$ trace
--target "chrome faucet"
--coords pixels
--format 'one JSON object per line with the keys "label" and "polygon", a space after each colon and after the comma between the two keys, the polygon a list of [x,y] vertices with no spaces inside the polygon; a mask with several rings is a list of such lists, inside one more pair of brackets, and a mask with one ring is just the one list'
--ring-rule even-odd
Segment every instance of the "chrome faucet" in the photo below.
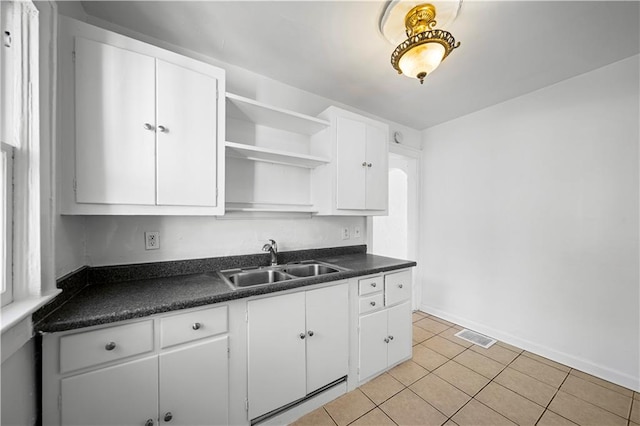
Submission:
{"label": "chrome faucet", "polygon": [[271,239],[269,239],[270,243],[265,244],[262,248],[263,251],[268,252],[271,254],[271,266],[276,266],[277,264],[277,244],[275,240]]}

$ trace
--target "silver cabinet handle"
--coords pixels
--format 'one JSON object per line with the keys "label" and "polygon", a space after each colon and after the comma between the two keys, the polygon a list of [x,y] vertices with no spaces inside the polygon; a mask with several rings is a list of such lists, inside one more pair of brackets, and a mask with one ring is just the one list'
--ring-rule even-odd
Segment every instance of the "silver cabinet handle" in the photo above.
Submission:
{"label": "silver cabinet handle", "polygon": [[377,302],[374,301],[370,302],[371,307],[372,306],[375,306],[377,304],[375,303]]}
{"label": "silver cabinet handle", "polygon": [[377,286],[376,282],[372,282],[374,283],[371,283],[371,286],[375,288]]}
{"label": "silver cabinet handle", "polygon": [[305,333],[300,333],[299,337],[301,338],[299,339],[305,339],[306,335]]}
{"label": "silver cabinet handle", "polygon": [[145,123],[144,125],[144,129],[152,131],[155,130],[155,127],[149,123]]}
{"label": "silver cabinet handle", "polygon": [[366,167],[367,166],[367,162],[363,162],[362,165],[362,167]]}
{"label": "silver cabinet handle", "polygon": [[372,163],[367,163],[367,167],[371,168],[372,167]]}
{"label": "silver cabinet handle", "polygon": [[389,338],[385,338],[384,341],[385,343],[389,343],[390,339],[389,341]]}
{"label": "silver cabinet handle", "polygon": [[403,284],[399,284],[398,286],[401,290],[403,288]]}
{"label": "silver cabinet handle", "polygon": [[193,330],[199,330],[201,327],[202,326],[201,323],[197,322],[193,324],[192,327]]}
{"label": "silver cabinet handle", "polygon": [[391,335],[388,336],[389,340],[393,340],[395,338]]}
{"label": "silver cabinet handle", "polygon": [[116,347],[116,343],[114,342],[110,342],[105,345],[105,349],[108,351],[111,351],[115,349]]}
{"label": "silver cabinet handle", "polygon": [[310,330],[309,330],[307,334],[308,334],[309,337],[312,337],[314,334],[314,332]]}
{"label": "silver cabinet handle", "polygon": [[173,417],[173,416],[171,412],[167,412],[164,417],[164,421],[167,422],[171,421]]}
{"label": "silver cabinet handle", "polygon": [[162,125],[159,125],[158,128],[160,132],[165,133],[169,133],[169,129],[166,127]]}
{"label": "silver cabinet handle", "polygon": [[150,418],[151,419],[149,419],[145,422],[145,426],[153,426],[154,424],[154,420]]}

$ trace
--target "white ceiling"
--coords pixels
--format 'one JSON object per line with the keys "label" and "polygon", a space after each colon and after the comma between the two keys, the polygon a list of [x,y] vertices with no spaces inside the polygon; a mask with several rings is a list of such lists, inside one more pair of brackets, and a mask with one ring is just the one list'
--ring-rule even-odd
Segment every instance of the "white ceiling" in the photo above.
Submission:
{"label": "white ceiling", "polygon": [[150,36],[256,72],[291,85],[420,130],[569,78],[636,54],[640,51],[640,1],[465,1],[457,19],[448,29],[461,44],[421,86],[417,80],[398,75],[388,61],[395,46],[389,44],[378,31],[378,21],[385,5],[384,1],[236,1],[86,1],[82,3],[88,14]]}

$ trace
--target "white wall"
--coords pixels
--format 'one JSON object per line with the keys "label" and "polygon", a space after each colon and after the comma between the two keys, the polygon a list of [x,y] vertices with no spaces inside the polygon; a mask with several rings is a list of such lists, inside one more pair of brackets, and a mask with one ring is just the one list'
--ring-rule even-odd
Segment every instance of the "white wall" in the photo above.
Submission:
{"label": "white wall", "polygon": [[639,60],[638,55],[424,131],[422,248],[423,282],[422,309],[636,390],[640,390],[639,223]]}
{"label": "white wall", "polygon": [[[366,239],[364,235],[359,238],[341,239],[341,227],[349,227],[351,236],[356,225],[363,231],[366,223],[362,217],[331,218],[333,217],[273,219],[231,220],[206,217],[108,217],[87,217],[86,238],[88,260],[89,264],[95,266],[223,256],[239,254],[261,253],[261,248],[270,238],[276,240],[280,251],[325,247],[365,244]],[[160,250],[144,250],[144,231],[160,231]]]}

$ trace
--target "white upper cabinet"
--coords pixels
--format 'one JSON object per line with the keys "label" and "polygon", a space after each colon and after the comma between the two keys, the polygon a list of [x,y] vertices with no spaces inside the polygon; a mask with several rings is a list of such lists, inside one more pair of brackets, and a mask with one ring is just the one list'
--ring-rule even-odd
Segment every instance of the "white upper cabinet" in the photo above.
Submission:
{"label": "white upper cabinet", "polygon": [[60,49],[61,134],[60,161],[62,165],[59,184],[61,214],[178,215],[215,215],[224,213],[224,103],[225,77],[224,70],[117,34],[66,18],[61,18]]}
{"label": "white upper cabinet", "polygon": [[215,207],[217,203],[216,194],[216,133],[217,123],[213,117],[217,117],[216,93],[217,81],[215,77],[190,70],[161,60],[157,61],[157,204],[162,205]]}
{"label": "white upper cabinet", "polygon": [[387,142],[388,128],[386,124],[331,106],[319,116],[330,121],[332,127],[312,137],[313,154],[327,156],[333,160],[329,165],[315,169],[313,179],[313,196],[319,215],[387,215],[388,197],[388,147]]}
{"label": "white upper cabinet", "polygon": [[75,44],[76,143],[76,199],[78,203],[127,204],[155,205],[155,132],[145,129],[144,123],[155,124],[155,58],[78,37]]}

